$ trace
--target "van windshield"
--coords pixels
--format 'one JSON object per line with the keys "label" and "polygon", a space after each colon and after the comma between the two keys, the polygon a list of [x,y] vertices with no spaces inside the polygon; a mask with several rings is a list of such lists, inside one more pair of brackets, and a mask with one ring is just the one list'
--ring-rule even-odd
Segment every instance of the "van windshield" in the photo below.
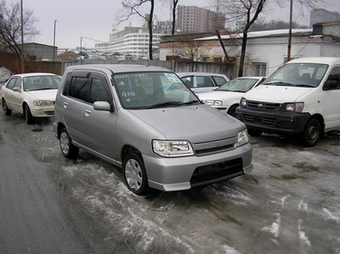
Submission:
{"label": "van windshield", "polygon": [[146,109],[164,107],[174,107],[199,103],[201,103],[189,88],[173,73],[155,72],[144,72],[142,73],[131,73],[117,74],[113,75],[114,86],[119,97],[120,102],[123,108],[128,109]]}
{"label": "van windshield", "polygon": [[289,63],[284,65],[278,69],[271,75],[265,80],[264,85],[286,86],[305,87],[317,87],[322,79],[329,65],[324,64],[306,63]]}

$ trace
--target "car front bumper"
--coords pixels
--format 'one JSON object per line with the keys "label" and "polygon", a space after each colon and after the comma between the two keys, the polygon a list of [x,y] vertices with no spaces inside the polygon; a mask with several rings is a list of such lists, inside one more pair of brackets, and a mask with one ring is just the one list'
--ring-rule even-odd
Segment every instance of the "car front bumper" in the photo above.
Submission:
{"label": "car front bumper", "polygon": [[33,117],[53,117],[54,115],[54,111],[55,107],[53,106],[33,106],[35,107],[30,107],[31,113]]}

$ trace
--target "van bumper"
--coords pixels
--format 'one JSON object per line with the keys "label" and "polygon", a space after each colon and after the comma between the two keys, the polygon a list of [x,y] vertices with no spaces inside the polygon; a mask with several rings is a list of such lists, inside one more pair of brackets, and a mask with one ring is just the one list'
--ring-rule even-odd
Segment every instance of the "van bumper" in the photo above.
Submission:
{"label": "van bumper", "polygon": [[283,112],[277,113],[251,110],[238,107],[236,110],[236,118],[243,122],[249,128],[260,130],[264,132],[270,133],[285,134],[299,134],[303,132],[306,124],[310,117],[311,117],[310,113]]}
{"label": "van bumper", "polygon": [[250,144],[247,144],[240,147],[229,150],[221,153],[201,156],[196,156],[172,158],[166,158],[154,156],[143,155],[148,181],[149,187],[164,191],[175,191],[186,190],[195,187],[209,184],[233,178],[248,173],[253,170],[252,159],[252,148]]}

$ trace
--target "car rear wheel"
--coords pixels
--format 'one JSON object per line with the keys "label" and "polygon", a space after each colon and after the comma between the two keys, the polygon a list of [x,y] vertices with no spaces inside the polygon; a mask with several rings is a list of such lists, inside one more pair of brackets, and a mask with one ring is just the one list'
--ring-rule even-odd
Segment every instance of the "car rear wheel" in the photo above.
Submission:
{"label": "car rear wheel", "polygon": [[59,141],[61,151],[64,156],[68,158],[73,159],[77,156],[79,152],[79,148],[73,145],[72,142],[72,141],[67,131],[66,132],[66,128],[62,128],[59,135],[60,136]]}
{"label": "car rear wheel", "polygon": [[8,108],[6,101],[3,99],[2,104],[3,111],[5,115],[11,115],[12,111],[12,110]]}
{"label": "car rear wheel", "polygon": [[34,123],[34,119],[31,113],[29,106],[26,103],[24,106],[24,112],[25,120],[27,124],[32,124]]}
{"label": "car rear wheel", "polygon": [[124,178],[128,189],[137,195],[146,195],[149,189],[147,182],[147,178],[144,164],[141,158],[137,154],[133,153],[129,153],[125,159],[123,164]]}
{"label": "car rear wheel", "polygon": [[322,133],[321,129],[321,125],[319,121],[316,119],[311,119],[306,125],[302,137],[302,141],[305,146],[310,147],[315,146],[317,142],[318,142],[320,138]]}

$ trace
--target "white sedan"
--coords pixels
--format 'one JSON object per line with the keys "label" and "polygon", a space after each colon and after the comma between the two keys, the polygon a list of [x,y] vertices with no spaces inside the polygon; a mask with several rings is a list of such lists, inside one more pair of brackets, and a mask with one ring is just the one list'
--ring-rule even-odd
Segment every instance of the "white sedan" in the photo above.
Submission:
{"label": "white sedan", "polygon": [[14,111],[24,114],[26,122],[30,124],[34,123],[34,118],[39,117],[54,117],[54,107],[57,90],[61,81],[60,76],[50,73],[26,73],[24,74],[19,74],[13,75],[3,87],[1,87],[0,94],[3,110],[6,115],[10,115]]}
{"label": "white sedan", "polygon": [[265,79],[265,77],[239,77],[229,81],[215,90],[208,92],[198,93],[197,95],[205,104],[227,112],[227,113],[235,117],[235,109],[239,106],[240,100],[245,93],[255,88],[262,83]]}

